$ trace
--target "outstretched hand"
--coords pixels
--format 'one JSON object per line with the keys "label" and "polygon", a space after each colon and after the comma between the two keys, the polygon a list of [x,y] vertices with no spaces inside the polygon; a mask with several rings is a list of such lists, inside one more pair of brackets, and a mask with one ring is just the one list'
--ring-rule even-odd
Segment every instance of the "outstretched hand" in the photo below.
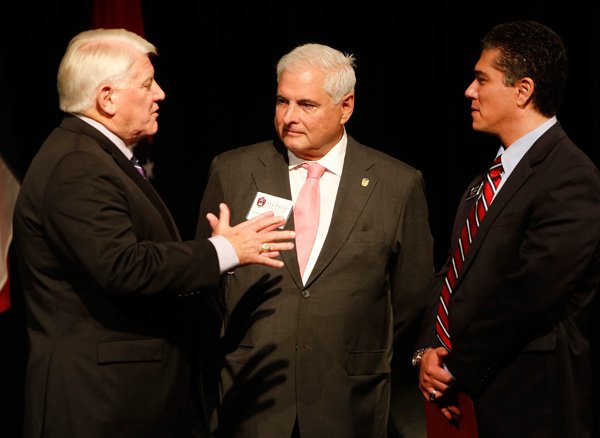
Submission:
{"label": "outstretched hand", "polygon": [[285,223],[285,218],[275,216],[273,212],[267,212],[232,227],[230,223],[230,211],[226,204],[221,203],[219,217],[211,213],[206,216],[212,229],[212,236],[221,235],[228,239],[234,247],[241,265],[253,263],[280,268],[285,264],[276,258],[280,255],[280,251],[294,249],[294,244],[288,240],[295,239],[295,231],[276,230]]}

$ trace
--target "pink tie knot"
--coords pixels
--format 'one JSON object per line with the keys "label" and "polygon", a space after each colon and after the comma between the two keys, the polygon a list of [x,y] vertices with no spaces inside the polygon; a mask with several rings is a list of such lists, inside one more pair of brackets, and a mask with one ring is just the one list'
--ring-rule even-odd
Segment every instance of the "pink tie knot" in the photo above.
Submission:
{"label": "pink tie knot", "polygon": [[318,179],[322,176],[326,169],[325,167],[316,162],[306,162],[308,163],[303,163],[303,167],[307,168],[307,179],[310,178],[314,178]]}

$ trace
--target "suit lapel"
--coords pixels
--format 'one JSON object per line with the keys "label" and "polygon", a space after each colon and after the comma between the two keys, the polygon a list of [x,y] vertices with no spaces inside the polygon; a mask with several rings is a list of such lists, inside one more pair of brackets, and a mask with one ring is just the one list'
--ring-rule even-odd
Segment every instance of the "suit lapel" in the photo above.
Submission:
{"label": "suit lapel", "polygon": [[457,287],[465,276],[480,247],[483,243],[495,220],[509,202],[535,172],[535,168],[546,156],[550,151],[566,134],[562,129],[558,123],[557,123],[540,137],[532,146],[528,152],[524,155],[511,174],[492,203],[474,238],[461,269],[461,273],[455,287]]}
{"label": "suit lapel", "polygon": [[158,194],[150,183],[143,177],[138,172],[124,154],[105,136],[99,131],[87,123],[74,116],[68,116],[63,121],[61,125],[67,129],[80,132],[94,139],[97,143],[106,153],[110,154],[116,163],[132,180],[148,198],[159,212],[173,239],[180,240],[179,234],[175,224],[168,210]]}
{"label": "suit lapel", "polygon": [[[292,200],[289,178],[289,164],[285,147],[279,143],[272,144],[267,153],[260,155],[256,157],[256,164],[251,171],[252,177],[256,185],[257,190],[272,195]],[[281,256],[290,275],[299,288],[303,287],[302,281],[299,270],[296,250],[290,251],[282,251]],[[289,230],[295,230],[294,223],[293,214],[290,215],[284,229]]]}
{"label": "suit lapel", "polygon": [[342,174],[336,198],[332,219],[324,245],[307,282],[307,286],[318,277],[331,262],[346,241],[353,229],[375,187],[378,182],[378,177],[374,172],[374,159],[363,152],[360,145],[349,136]]}

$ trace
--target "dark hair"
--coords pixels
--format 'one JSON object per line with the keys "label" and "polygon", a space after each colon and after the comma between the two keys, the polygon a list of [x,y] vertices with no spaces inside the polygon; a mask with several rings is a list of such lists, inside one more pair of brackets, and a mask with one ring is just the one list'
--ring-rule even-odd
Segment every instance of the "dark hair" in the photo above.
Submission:
{"label": "dark hair", "polygon": [[560,37],[550,28],[538,22],[532,21],[516,21],[496,25],[484,36],[481,42],[482,49],[500,49],[500,55],[496,60],[496,66],[504,73],[506,85],[512,85],[521,78],[528,77],[534,81],[535,86],[532,98],[533,103],[540,113],[548,117],[554,116],[559,108],[565,93],[568,74],[568,65],[566,49]]}

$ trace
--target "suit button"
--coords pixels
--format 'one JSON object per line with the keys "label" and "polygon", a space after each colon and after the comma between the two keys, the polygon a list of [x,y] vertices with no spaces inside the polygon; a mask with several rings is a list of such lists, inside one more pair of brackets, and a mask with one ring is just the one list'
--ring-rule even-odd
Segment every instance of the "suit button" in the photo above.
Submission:
{"label": "suit button", "polygon": [[310,291],[308,290],[303,290],[301,293],[304,298],[309,298],[310,296]]}

